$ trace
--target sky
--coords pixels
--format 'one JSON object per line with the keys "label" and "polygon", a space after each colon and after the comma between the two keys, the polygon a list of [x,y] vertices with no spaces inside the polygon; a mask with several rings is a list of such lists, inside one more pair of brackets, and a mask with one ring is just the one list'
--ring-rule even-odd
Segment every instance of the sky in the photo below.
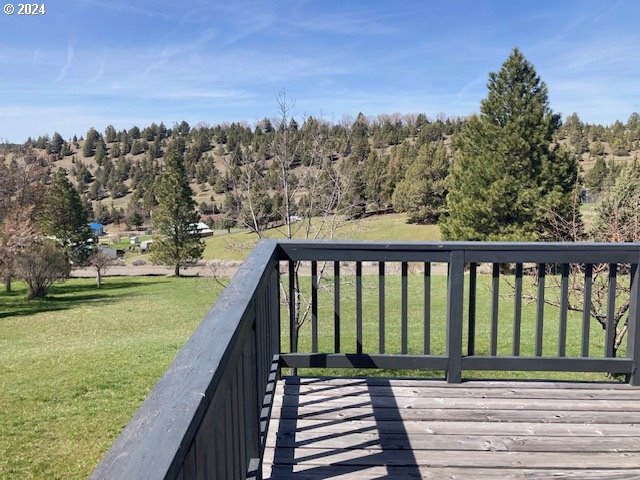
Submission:
{"label": "sky", "polygon": [[284,90],[297,116],[314,115],[336,123],[346,116],[423,112],[434,119],[440,112],[461,117],[479,111],[479,102],[486,94],[487,73],[498,70],[514,46],[521,49],[548,87],[551,108],[565,117],[576,111],[584,122],[610,124],[640,110],[640,2],[635,0],[491,1],[472,0],[390,1],[279,0],[259,1],[181,0],[48,0],[44,16],[0,15],[0,141],[18,142],[57,131],[65,138],[84,135],[91,126],[103,131],[109,123],[120,129],[162,122],[170,126],[185,119],[190,125],[242,121],[252,123],[277,114],[276,94]]}

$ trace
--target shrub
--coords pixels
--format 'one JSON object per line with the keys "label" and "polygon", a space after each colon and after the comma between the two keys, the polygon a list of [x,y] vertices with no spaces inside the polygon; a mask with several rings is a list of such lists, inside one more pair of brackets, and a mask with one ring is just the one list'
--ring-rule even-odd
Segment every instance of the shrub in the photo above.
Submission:
{"label": "shrub", "polygon": [[44,297],[52,284],[67,277],[70,271],[70,266],[61,248],[56,242],[50,240],[46,240],[35,244],[21,255],[18,260],[18,275],[26,281],[28,288],[28,297],[31,299]]}

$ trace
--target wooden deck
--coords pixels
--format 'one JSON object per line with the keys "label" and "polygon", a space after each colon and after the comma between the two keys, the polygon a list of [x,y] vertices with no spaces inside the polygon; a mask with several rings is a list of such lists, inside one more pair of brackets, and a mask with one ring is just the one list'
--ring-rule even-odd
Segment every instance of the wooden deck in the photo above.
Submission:
{"label": "wooden deck", "polygon": [[273,480],[306,479],[575,479],[640,479],[640,389],[623,384],[560,383],[480,381],[452,384],[434,380],[409,380],[287,377],[277,385],[264,460],[264,478]]}

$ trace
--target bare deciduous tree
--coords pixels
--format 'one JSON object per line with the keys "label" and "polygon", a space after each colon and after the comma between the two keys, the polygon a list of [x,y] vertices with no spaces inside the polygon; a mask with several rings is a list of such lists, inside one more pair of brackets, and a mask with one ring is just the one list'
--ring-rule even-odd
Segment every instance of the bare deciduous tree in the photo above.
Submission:
{"label": "bare deciduous tree", "polygon": [[91,255],[89,259],[89,264],[96,272],[96,285],[98,289],[101,288],[102,280],[103,275],[105,275],[107,271],[114,263],[114,258],[108,254],[104,251],[97,248]]}
{"label": "bare deciduous tree", "polygon": [[9,158],[0,157],[0,272],[7,292],[11,292],[13,279],[15,272],[15,263],[17,256],[26,250],[36,238],[38,230],[33,219],[42,203],[50,175],[50,165],[48,161],[33,154],[30,149],[20,149]]}
{"label": "bare deciduous tree", "polygon": [[[634,165],[625,166],[611,187],[604,195],[597,209],[597,214],[591,232],[587,233],[579,210],[580,202],[578,191],[574,192],[571,209],[571,215],[563,217],[548,211],[549,221],[556,240],[571,242],[591,240],[602,242],[640,242],[640,169]],[[591,301],[589,305],[589,314],[605,331],[607,326],[609,282],[611,273],[609,264],[593,264],[591,268]],[[612,314],[615,332],[612,354],[615,356],[627,333],[630,301],[630,281],[616,281],[616,307]],[[571,264],[569,274],[569,290],[568,311],[583,312],[586,289],[585,276],[586,265],[581,264]],[[561,281],[557,275],[549,275],[545,288],[559,290]],[[616,275],[627,276],[630,271],[630,264],[617,265]],[[545,295],[545,303],[560,308],[560,302],[551,295]],[[537,300],[537,294],[525,293],[524,298],[533,301]],[[553,273],[553,266],[548,266],[549,273]]]}
{"label": "bare deciduous tree", "polygon": [[56,282],[61,281],[69,275],[70,266],[65,255],[57,242],[49,240],[44,240],[35,243],[23,254],[18,257],[17,264],[17,271],[20,277],[24,279],[27,284],[29,299],[45,297],[49,287]]}

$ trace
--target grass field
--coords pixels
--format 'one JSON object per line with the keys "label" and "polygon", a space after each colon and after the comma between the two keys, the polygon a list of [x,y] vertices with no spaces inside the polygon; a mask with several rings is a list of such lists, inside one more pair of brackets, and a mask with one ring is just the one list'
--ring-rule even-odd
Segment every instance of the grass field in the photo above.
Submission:
{"label": "grass field", "polygon": [[[221,287],[212,280],[203,278],[107,278],[103,289],[95,290],[92,279],[69,281],[52,289],[50,299],[28,303],[19,283],[13,295],[0,293],[0,472],[1,479],[80,479],[88,475],[141,403],[220,292]],[[363,276],[364,352],[378,352],[377,276]],[[409,352],[421,352],[423,299],[422,276],[418,271],[409,274]],[[444,353],[446,275],[434,275],[432,282],[432,353]],[[387,353],[400,352],[400,279],[395,275],[387,275]],[[346,271],[342,278],[342,351],[355,352],[355,286]],[[478,275],[478,294],[477,353],[487,353],[489,344],[490,275]],[[333,308],[332,277],[319,294],[320,351],[332,352],[333,344]],[[508,286],[503,282],[500,312],[499,353],[508,354],[511,347],[513,303]],[[557,350],[558,310],[549,306],[546,311],[544,353],[553,356]],[[535,305],[526,303],[523,308],[522,355],[533,353]],[[569,314],[567,356],[579,354],[580,314]],[[591,332],[591,348],[594,356],[602,355],[602,329],[594,323]],[[310,321],[306,321],[300,333],[300,351],[308,350],[310,345]],[[283,324],[283,348],[287,348],[287,320]],[[390,374],[394,372],[355,371],[351,374]],[[532,374],[503,373],[510,378],[521,378]],[[584,375],[579,378],[604,379],[604,375]],[[434,372],[404,372],[409,375],[430,375]],[[538,374],[537,378],[554,378],[558,375]],[[309,289],[310,278],[302,277],[304,284]],[[478,376],[475,372],[465,372],[465,377]]]}
{"label": "grass field", "polygon": [[[356,221],[341,222],[334,235],[334,239],[365,240],[399,240],[428,241],[441,239],[438,225],[424,225],[408,224],[406,214],[388,214],[386,215],[374,216]],[[258,236],[248,231],[244,231],[225,235],[217,235],[206,239],[205,259],[236,260],[243,260],[253,248],[258,240]],[[270,229],[263,233],[266,238],[284,238],[284,226],[279,229]],[[304,238],[304,232],[302,223],[297,223],[292,226],[296,232],[295,238]],[[317,221],[312,225],[319,229],[319,222]]]}
{"label": "grass field", "polygon": [[86,478],[187,339],[219,293],[221,287],[209,279],[133,278],[107,278],[102,289],[96,291],[93,280],[71,280],[52,289],[51,298],[41,301],[26,301],[20,283],[12,295],[0,293],[0,447],[0,479],[75,479]]}

